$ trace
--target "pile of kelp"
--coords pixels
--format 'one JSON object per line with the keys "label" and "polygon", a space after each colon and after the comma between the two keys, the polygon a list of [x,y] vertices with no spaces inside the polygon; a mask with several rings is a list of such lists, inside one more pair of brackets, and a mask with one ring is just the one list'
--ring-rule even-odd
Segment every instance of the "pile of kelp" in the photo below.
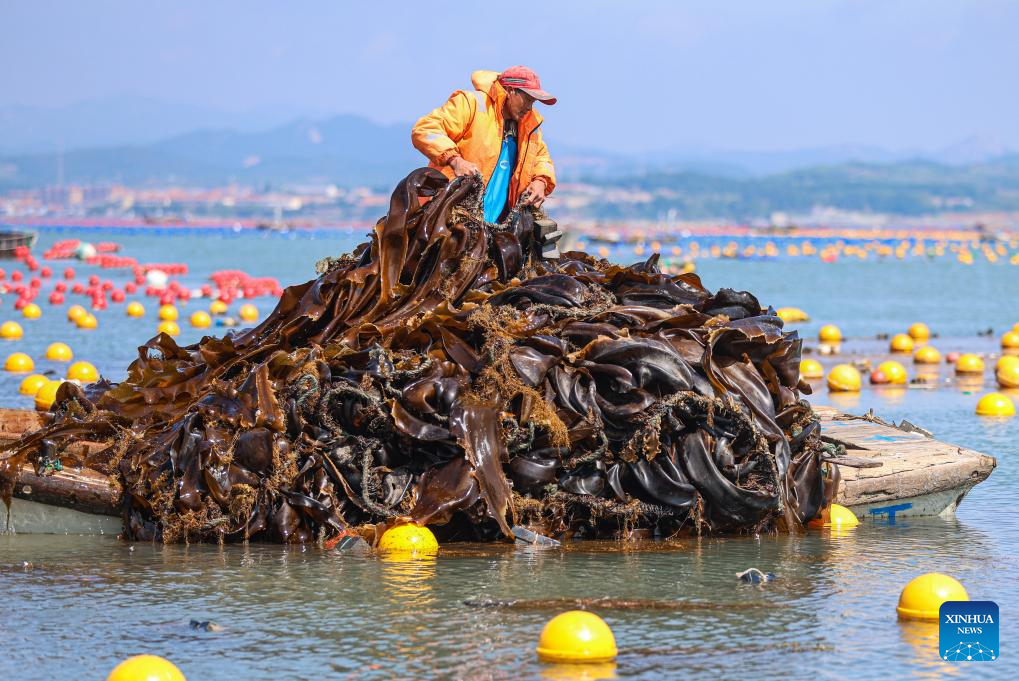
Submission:
{"label": "pile of kelp", "polygon": [[[479,219],[480,179],[447,179],[424,168],[400,182],[370,240],[343,257],[322,261],[318,279],[286,289],[275,311],[255,328],[181,348],[163,333],[142,346],[123,383],[63,384],[54,423],[7,448],[8,464],[31,461],[40,472],[54,465],[83,465],[108,474],[122,486],[125,537],[169,542],[254,539],[284,542],[332,541],[352,530],[409,519],[433,526],[444,541],[512,538],[514,525],[554,537],[611,538],[638,528],[663,537],[683,533],[796,530],[831,500],[838,482],[837,466],[825,462],[816,418],[799,393],[800,340],[748,292],[706,290],[694,273],[670,277],[658,271],[656,258],[627,268],[574,251],[545,261],[529,211],[514,211],[505,225],[488,225]],[[80,441],[103,444],[82,450]]]}

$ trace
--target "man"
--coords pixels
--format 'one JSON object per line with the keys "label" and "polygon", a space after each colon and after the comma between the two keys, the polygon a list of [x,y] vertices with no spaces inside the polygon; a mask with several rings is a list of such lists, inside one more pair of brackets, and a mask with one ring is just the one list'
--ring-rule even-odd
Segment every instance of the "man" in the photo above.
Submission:
{"label": "man", "polygon": [[412,131],[412,143],[430,160],[430,167],[437,168],[450,178],[477,173],[485,180],[484,220],[498,223],[521,199],[523,204],[539,207],[555,187],[555,169],[539,130],[543,118],[531,108],[536,100],[551,106],[558,100],[541,88],[539,77],[528,67],[516,66],[499,73],[481,70],[472,73],[473,92],[458,89],[445,104],[418,120]]}

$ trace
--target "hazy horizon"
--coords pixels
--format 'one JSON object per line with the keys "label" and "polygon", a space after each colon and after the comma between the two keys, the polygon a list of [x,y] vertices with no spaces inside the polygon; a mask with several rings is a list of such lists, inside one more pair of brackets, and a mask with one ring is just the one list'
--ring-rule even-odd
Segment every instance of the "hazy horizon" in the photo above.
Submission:
{"label": "hazy horizon", "polygon": [[1019,45],[1010,34],[1019,21],[1019,4],[995,1],[960,4],[904,2],[730,3],[723,7],[655,2],[634,8],[604,3],[558,3],[542,9],[541,16],[520,20],[500,7],[471,7],[442,3],[425,11],[409,11],[407,5],[384,2],[365,7],[318,4],[286,7],[262,3],[177,3],[157,7],[120,2],[7,4],[0,12],[10,30],[0,54],[7,67],[0,81],[0,110],[20,106],[50,108],[133,95],[171,103],[198,116],[218,116],[238,129],[259,130],[303,117],[319,118],[348,112],[382,123],[406,123],[438,105],[455,89],[470,86],[470,71],[525,63],[536,69],[561,103],[544,109],[548,139],[572,146],[624,153],[693,149],[775,150],[868,145],[897,151],[941,149],[972,139],[1019,149],[1019,92],[1007,82],[1019,63]]}

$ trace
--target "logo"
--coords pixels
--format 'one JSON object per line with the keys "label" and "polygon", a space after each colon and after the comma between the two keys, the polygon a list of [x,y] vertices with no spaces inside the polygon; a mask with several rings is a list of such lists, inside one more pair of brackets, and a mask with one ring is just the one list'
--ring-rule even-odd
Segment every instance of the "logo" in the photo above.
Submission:
{"label": "logo", "polygon": [[997,604],[991,601],[946,601],[941,605],[939,613],[939,652],[943,660],[952,661],[992,661],[998,658],[999,650],[999,609]]}

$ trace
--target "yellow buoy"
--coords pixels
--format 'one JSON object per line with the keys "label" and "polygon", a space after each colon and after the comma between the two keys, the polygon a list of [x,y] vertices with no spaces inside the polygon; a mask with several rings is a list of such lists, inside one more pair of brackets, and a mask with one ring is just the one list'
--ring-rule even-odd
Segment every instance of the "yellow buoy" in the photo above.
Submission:
{"label": "yellow buoy", "polygon": [[220,315],[225,314],[228,310],[228,305],[221,300],[217,299],[217,300],[212,301],[209,307],[209,312],[213,315]]}
{"label": "yellow buoy", "polygon": [[70,361],[73,357],[73,353],[71,349],[67,344],[60,342],[56,342],[49,345],[46,351],[46,359],[53,361]]}
{"label": "yellow buoy", "polygon": [[41,374],[32,374],[23,379],[19,387],[19,394],[34,396],[38,391],[49,379]]}
{"label": "yellow buoy", "polygon": [[908,330],[908,335],[915,341],[927,341],[930,337],[930,331],[927,325],[923,323],[913,323]]}
{"label": "yellow buoy", "polygon": [[808,526],[819,528],[844,528],[853,527],[859,525],[859,521],[855,514],[849,509],[839,504],[830,504],[832,506],[822,509],[821,516],[808,522]]}
{"label": "yellow buoy", "polygon": [[912,352],[914,348],[914,340],[907,334],[897,334],[892,337],[890,344],[890,351],[898,353],[903,353]]}
{"label": "yellow buoy", "polygon": [[23,338],[23,328],[16,322],[12,321],[8,321],[0,325],[0,338],[7,340],[17,340]]}
{"label": "yellow buoy", "polygon": [[1013,331],[1009,331],[1004,334],[1001,339],[1001,347],[1005,349],[1019,349],[1019,332]]}
{"label": "yellow buoy", "polygon": [[258,320],[259,314],[257,307],[249,303],[241,306],[238,312],[239,315],[242,320],[248,322]]}
{"label": "yellow buoy", "polygon": [[68,320],[72,322],[77,322],[79,318],[80,318],[88,314],[87,310],[83,306],[79,305],[73,305],[68,308],[67,315]]}
{"label": "yellow buoy", "polygon": [[913,359],[915,364],[939,364],[941,361],[941,354],[937,349],[931,346],[922,346],[915,351]]}
{"label": "yellow buoy", "polygon": [[618,653],[614,636],[608,625],[598,616],[591,612],[575,610],[561,613],[548,622],[542,630],[536,651],[541,661],[553,663],[594,663],[607,662],[615,659]]}
{"label": "yellow buoy", "polygon": [[828,324],[821,327],[819,331],[819,341],[827,343],[836,343],[841,342],[842,338],[841,330],[836,326],[832,324]]}
{"label": "yellow buoy", "polygon": [[106,681],[186,681],[185,677],[177,667],[163,658],[152,655],[137,655],[122,662],[110,672]]}
{"label": "yellow buoy", "polygon": [[1002,355],[997,361],[995,366],[996,370],[1000,370],[1010,365],[1019,364],[1019,355]]}
{"label": "yellow buoy", "polygon": [[161,305],[159,309],[159,319],[166,321],[176,321],[179,317],[179,313],[176,307],[170,303],[165,305]]}
{"label": "yellow buoy", "polygon": [[54,403],[59,386],[65,381],[61,380],[47,380],[39,389],[35,395],[34,401],[35,409],[41,411],[48,411]]}
{"label": "yellow buoy", "polygon": [[42,313],[40,306],[34,303],[29,303],[22,309],[22,313],[25,318],[30,319],[36,319],[40,317]]}
{"label": "yellow buoy", "polygon": [[859,392],[861,388],[861,377],[859,371],[852,366],[847,364],[840,364],[832,368],[828,375],[827,382],[830,391],[837,392]]}
{"label": "yellow buoy", "polygon": [[1019,388],[1019,357],[1013,356],[1004,356],[998,360],[996,368],[996,379],[1000,387],[1005,388]]}
{"label": "yellow buoy", "polygon": [[67,376],[68,379],[80,381],[82,383],[91,383],[97,381],[99,376],[96,367],[87,361],[79,361],[73,363],[68,367]]}
{"label": "yellow buoy", "polygon": [[200,328],[206,328],[210,326],[212,321],[210,315],[203,310],[197,310],[190,317],[190,322],[193,327]]}
{"label": "yellow buoy", "polygon": [[824,378],[824,371],[822,365],[817,360],[811,359],[803,359],[800,364],[800,375],[802,379],[813,380]]}
{"label": "yellow buoy", "polygon": [[34,363],[31,357],[25,353],[15,352],[8,356],[5,363],[5,370],[9,372],[22,373],[31,372],[34,368]]}
{"label": "yellow buoy", "polygon": [[413,523],[405,523],[387,529],[383,534],[378,545],[379,552],[405,553],[417,555],[434,555],[438,550],[438,543],[433,533],[426,527],[419,526]]}
{"label": "yellow buoy", "polygon": [[939,573],[928,573],[912,579],[901,592],[896,610],[900,619],[934,621],[939,620],[939,609],[945,601],[968,601],[969,597],[964,587],[955,578]]}
{"label": "yellow buoy", "polygon": [[883,373],[889,384],[905,384],[907,381],[907,372],[904,366],[900,362],[888,360],[878,365],[877,371]]}
{"label": "yellow buoy", "polygon": [[174,321],[170,320],[164,320],[159,325],[157,331],[160,333],[164,333],[171,336],[178,336],[180,333],[179,325]]}
{"label": "yellow buoy", "polygon": [[983,373],[985,369],[983,360],[978,355],[968,353],[959,356],[956,362],[955,370],[957,374],[966,374]]}
{"label": "yellow buoy", "polygon": [[76,320],[76,325],[81,329],[95,329],[98,325],[97,319],[92,313],[87,313]]}
{"label": "yellow buoy", "polygon": [[979,401],[976,408],[976,414],[983,416],[1014,416],[1016,413],[1015,405],[1009,397],[1001,393],[994,392],[984,395]]}
{"label": "yellow buoy", "polygon": [[139,317],[143,317],[145,313],[145,308],[139,301],[133,301],[127,305],[126,309],[126,313],[128,316],[137,318]]}
{"label": "yellow buoy", "polygon": [[809,316],[801,309],[793,307],[783,307],[776,310],[776,315],[786,323],[809,321]]}

